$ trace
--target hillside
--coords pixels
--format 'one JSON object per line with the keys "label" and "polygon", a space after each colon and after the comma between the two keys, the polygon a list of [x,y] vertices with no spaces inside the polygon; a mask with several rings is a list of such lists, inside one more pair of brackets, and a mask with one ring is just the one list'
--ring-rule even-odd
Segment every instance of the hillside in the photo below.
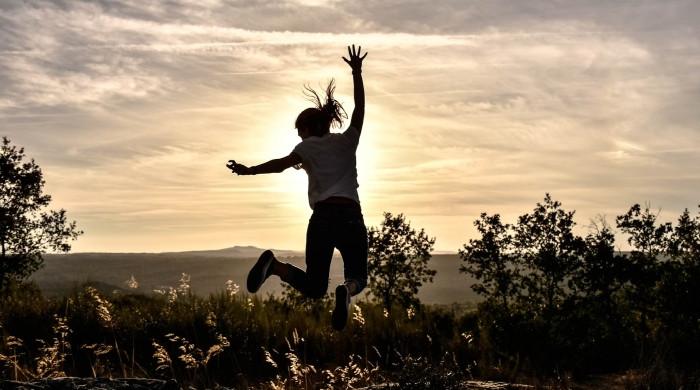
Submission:
{"label": "hillside", "polygon": [[[107,288],[126,289],[126,281],[133,275],[140,285],[136,291],[147,293],[164,286],[177,286],[182,273],[190,274],[192,290],[197,294],[203,295],[222,290],[226,281],[231,280],[244,288],[245,280],[248,271],[262,250],[254,247],[234,247],[221,250],[165,253],[81,253],[62,255],[47,255],[44,267],[33,275],[32,279],[49,295],[58,295],[64,293],[77,284],[87,281],[99,282]],[[424,303],[445,304],[475,302],[480,300],[469,287],[471,283],[467,276],[458,272],[459,258],[454,254],[437,254],[431,260],[431,267],[437,271],[434,283],[426,285],[419,291],[419,297]],[[282,259],[305,269],[303,256],[296,251],[276,251]],[[342,260],[337,252],[331,267],[331,286],[342,281]],[[279,294],[282,290],[281,281],[274,277],[264,285],[259,294]]]}

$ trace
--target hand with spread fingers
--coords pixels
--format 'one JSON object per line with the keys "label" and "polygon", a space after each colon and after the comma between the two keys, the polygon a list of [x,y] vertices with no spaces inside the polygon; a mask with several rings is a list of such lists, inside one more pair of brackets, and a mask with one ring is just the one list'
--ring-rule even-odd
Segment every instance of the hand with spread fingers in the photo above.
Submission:
{"label": "hand with spread fingers", "polygon": [[348,53],[349,58],[342,57],[345,62],[351,67],[353,72],[357,72],[361,71],[362,62],[367,55],[367,51],[361,57],[361,46],[358,47],[356,52],[354,43],[352,46],[348,46]]}

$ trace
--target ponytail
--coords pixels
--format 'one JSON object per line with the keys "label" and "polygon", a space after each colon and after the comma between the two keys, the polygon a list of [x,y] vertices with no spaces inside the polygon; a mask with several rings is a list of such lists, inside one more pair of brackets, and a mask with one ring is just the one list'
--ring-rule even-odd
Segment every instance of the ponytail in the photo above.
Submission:
{"label": "ponytail", "polygon": [[306,84],[304,94],[307,99],[313,103],[315,107],[304,110],[298,117],[295,124],[295,128],[306,127],[311,129],[313,135],[322,136],[329,132],[331,127],[336,128],[342,127],[343,119],[347,119],[347,114],[342,106],[333,96],[335,89],[335,83],[332,78],[325,91],[325,104],[321,99],[317,93],[310,87]]}

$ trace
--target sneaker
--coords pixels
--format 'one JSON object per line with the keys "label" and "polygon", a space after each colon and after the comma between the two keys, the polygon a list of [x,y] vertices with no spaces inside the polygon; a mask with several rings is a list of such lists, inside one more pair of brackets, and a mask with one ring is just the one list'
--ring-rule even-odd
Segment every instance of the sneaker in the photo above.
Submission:
{"label": "sneaker", "polygon": [[269,250],[265,250],[261,255],[256,263],[249,272],[247,279],[247,288],[250,293],[254,293],[258,291],[261,286],[271,273],[272,269],[272,265],[275,258],[273,252]]}
{"label": "sneaker", "polygon": [[345,284],[341,284],[336,288],[335,295],[336,304],[332,314],[332,325],[334,329],[339,330],[343,330],[346,325],[348,318],[349,307],[350,299],[350,294],[348,288]]}

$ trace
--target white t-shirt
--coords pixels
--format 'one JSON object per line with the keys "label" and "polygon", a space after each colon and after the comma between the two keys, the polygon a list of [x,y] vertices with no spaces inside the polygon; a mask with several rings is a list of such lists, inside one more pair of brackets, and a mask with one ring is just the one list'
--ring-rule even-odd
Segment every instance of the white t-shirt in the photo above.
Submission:
{"label": "white t-shirt", "polygon": [[308,173],[308,195],[310,207],[314,208],[315,203],[333,196],[343,197],[355,200],[359,205],[356,159],[355,153],[359,142],[360,134],[356,128],[351,126],[344,133],[329,133],[321,137],[311,136],[303,140],[292,151],[301,157],[303,169]]}

